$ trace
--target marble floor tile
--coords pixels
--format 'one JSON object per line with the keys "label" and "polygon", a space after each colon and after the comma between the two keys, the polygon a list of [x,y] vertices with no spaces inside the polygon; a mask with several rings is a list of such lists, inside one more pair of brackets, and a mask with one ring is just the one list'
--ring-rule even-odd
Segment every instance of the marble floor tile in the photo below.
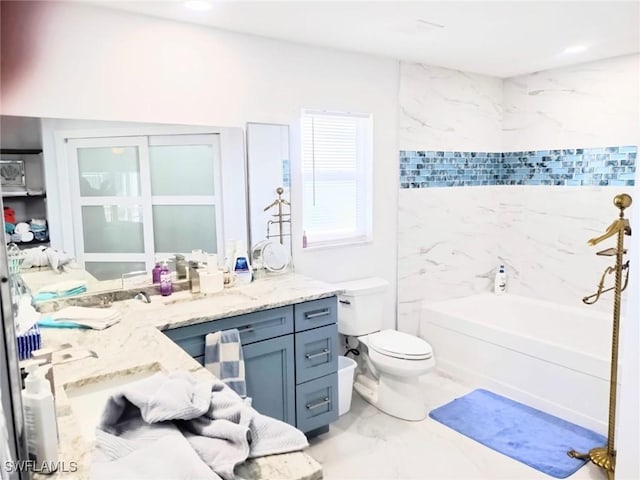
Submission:
{"label": "marble floor tile", "polygon": [[[428,418],[420,422],[406,422],[384,414],[366,402],[354,391],[351,410],[332,424],[330,432],[311,440],[311,447],[307,452],[323,465],[325,480],[378,479],[382,480],[427,479],[463,479],[548,480],[553,478],[490,449]],[[433,373],[423,377],[422,382],[428,393],[428,409],[430,410],[469,392],[471,388],[443,374]],[[607,477],[599,468],[588,463],[569,478],[573,480],[603,480]]]}

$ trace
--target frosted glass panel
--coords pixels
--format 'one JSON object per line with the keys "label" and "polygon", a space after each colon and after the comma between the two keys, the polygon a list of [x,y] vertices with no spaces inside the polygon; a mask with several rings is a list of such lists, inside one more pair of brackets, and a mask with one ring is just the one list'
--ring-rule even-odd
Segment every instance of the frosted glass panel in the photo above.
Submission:
{"label": "frosted glass panel", "polygon": [[149,149],[152,189],[152,195],[214,195],[214,153],[212,145],[174,145],[170,146],[152,146]]}
{"label": "frosted glass panel", "polygon": [[154,241],[156,252],[190,252],[195,249],[201,249],[211,253],[217,253],[216,220],[215,206],[209,205],[155,205],[153,209],[153,219]]}
{"label": "frosted glass panel", "polygon": [[144,253],[142,208],[137,206],[103,205],[105,206],[82,206],[82,213],[84,248],[85,253]]}
{"label": "frosted glass panel", "polygon": [[99,280],[109,280],[121,278],[123,274],[135,271],[144,271],[146,267],[144,262],[85,262],[85,269],[91,274]]}
{"label": "frosted glass panel", "polygon": [[77,148],[80,189],[80,196],[140,196],[140,179],[138,151],[138,147],[117,147],[103,147]]}

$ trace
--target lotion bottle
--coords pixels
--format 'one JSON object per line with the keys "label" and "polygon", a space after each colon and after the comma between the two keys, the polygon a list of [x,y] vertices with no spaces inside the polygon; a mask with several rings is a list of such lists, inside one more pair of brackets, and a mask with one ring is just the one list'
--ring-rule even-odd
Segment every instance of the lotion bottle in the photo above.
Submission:
{"label": "lotion bottle", "polygon": [[166,262],[164,262],[161,269],[160,276],[160,292],[162,296],[167,296],[171,295],[172,291],[172,284],[171,273],[168,266]]}
{"label": "lotion bottle", "polygon": [[[29,459],[35,461],[37,465],[56,465],[58,460],[58,436],[54,400],[49,382],[45,377],[46,372],[51,366],[40,367],[36,364],[32,364],[28,368],[29,375],[24,379],[25,387],[22,394]],[[44,471],[41,473],[53,473]]]}
{"label": "lotion bottle", "polygon": [[494,293],[497,295],[503,295],[506,291],[506,274],[504,265],[500,265],[496,273],[494,281]]}

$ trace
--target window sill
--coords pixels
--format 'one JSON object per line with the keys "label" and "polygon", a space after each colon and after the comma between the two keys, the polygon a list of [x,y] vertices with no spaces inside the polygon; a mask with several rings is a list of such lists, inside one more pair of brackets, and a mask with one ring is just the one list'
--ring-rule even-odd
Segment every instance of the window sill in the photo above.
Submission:
{"label": "window sill", "polygon": [[368,245],[373,243],[372,238],[355,238],[351,239],[337,240],[334,241],[320,242],[312,244],[308,244],[308,246],[302,249],[303,252],[308,251],[313,251],[329,249],[353,246]]}

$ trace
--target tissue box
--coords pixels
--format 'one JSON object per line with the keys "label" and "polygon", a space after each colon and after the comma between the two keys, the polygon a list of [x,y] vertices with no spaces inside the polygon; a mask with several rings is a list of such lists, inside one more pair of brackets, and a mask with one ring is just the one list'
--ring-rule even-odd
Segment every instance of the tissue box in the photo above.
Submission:
{"label": "tissue box", "polygon": [[41,348],[41,335],[40,330],[37,324],[36,324],[22,335],[17,336],[17,345],[19,360],[25,360],[31,358],[31,354],[32,352]]}

